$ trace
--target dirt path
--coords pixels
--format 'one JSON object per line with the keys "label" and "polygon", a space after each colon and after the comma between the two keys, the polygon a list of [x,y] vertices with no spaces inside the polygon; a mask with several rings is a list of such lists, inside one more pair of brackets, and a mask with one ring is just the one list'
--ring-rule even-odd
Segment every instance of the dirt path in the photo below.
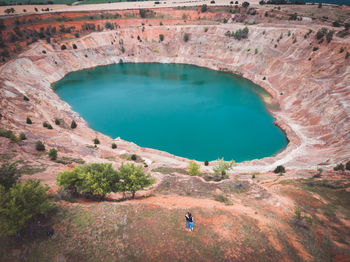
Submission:
{"label": "dirt path", "polygon": [[[153,1],[127,2],[109,3],[104,4],[70,5],[32,5],[10,6],[0,6],[0,16],[6,16],[4,10],[12,6],[15,10],[15,14],[24,14],[23,10],[26,9],[26,14],[35,13],[48,13],[47,11],[41,11],[41,9],[49,8],[51,13],[52,12],[81,11],[106,10],[124,10],[128,9],[151,8],[178,7],[187,6],[198,6],[204,4],[211,6],[228,6],[231,1],[225,0],[216,0],[214,4],[210,4],[210,1],[206,0],[175,0],[171,1],[166,2],[160,1],[160,4],[157,4]],[[252,5],[257,6],[259,2],[258,0],[251,0],[248,2]],[[35,7],[38,8],[38,12],[34,10]],[[243,1],[239,1],[240,3]]]}

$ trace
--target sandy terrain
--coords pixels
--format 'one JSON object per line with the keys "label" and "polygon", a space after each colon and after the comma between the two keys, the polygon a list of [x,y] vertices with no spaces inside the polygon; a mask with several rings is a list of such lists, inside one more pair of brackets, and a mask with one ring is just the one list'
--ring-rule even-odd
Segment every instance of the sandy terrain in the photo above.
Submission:
{"label": "sandy terrain", "polygon": [[[15,14],[22,14],[24,9],[26,9],[27,13],[46,13],[40,10],[48,8],[51,10],[48,12],[56,12],[77,11],[108,10],[119,10],[141,8],[160,8],[169,7],[192,6],[196,6],[206,4],[209,6],[221,6],[230,5],[230,0],[216,0],[214,4],[210,4],[210,1],[206,0],[195,0],[191,1],[177,0],[173,0],[171,1],[160,1],[161,4],[154,4],[154,1],[125,2],[102,4],[75,5],[67,6],[69,5],[32,5],[10,6],[0,6],[0,15],[6,15],[4,12],[5,9],[13,7],[15,10]],[[253,6],[257,6],[259,2],[258,0],[250,0],[249,3]],[[34,7],[39,8],[39,12],[35,12]],[[239,1],[240,4],[243,1]]]}

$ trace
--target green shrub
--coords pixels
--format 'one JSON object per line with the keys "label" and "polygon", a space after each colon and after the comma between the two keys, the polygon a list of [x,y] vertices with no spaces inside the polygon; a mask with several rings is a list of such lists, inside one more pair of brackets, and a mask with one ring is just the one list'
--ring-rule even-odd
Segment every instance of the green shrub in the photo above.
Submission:
{"label": "green shrub", "polygon": [[350,53],[348,52],[346,52],[345,59],[348,59],[350,55]]}
{"label": "green shrub", "polygon": [[66,45],[62,45],[61,48],[61,50],[66,50],[67,49]]}
{"label": "green shrub", "polygon": [[28,124],[32,124],[32,120],[28,117],[26,119],[26,123]]}
{"label": "green shrub", "polygon": [[344,48],[342,46],[339,51],[339,53],[340,53],[344,52]]}
{"label": "green shrub", "polygon": [[97,198],[102,199],[106,196],[105,195],[111,192],[117,192],[118,187],[119,179],[117,172],[113,169],[112,165],[108,163],[94,163],[86,165],[76,167],[71,171],[65,171],[60,173],[57,179],[58,185],[74,193],[84,194],[87,196],[99,197]]}
{"label": "green shrub", "polygon": [[200,169],[200,165],[199,165],[193,161],[190,161],[186,169],[187,169],[188,174],[192,176],[199,176],[201,174]]}
{"label": "green shrub", "polygon": [[313,46],[313,50],[314,52],[318,50],[319,48],[315,46],[314,48]]}
{"label": "green shrub", "polygon": [[118,185],[119,189],[119,191],[124,192],[128,191],[132,193],[132,198],[134,198],[137,191],[142,189],[154,183],[155,181],[150,175],[145,173],[143,168],[141,165],[135,166],[134,164],[130,163],[125,163],[127,164],[122,164],[118,171],[118,174],[122,182]]}
{"label": "green shrub", "polygon": [[56,160],[57,158],[57,149],[53,148],[52,147],[49,151],[49,158],[52,160]]}
{"label": "green shrub", "polygon": [[335,21],[332,23],[333,27],[340,27],[341,25],[342,24],[338,21]]}
{"label": "green shrub", "polygon": [[9,139],[14,142],[16,142],[20,141],[20,138],[15,135],[11,130],[8,130],[0,128],[0,137],[4,137]]}
{"label": "green shrub", "polygon": [[131,156],[131,160],[136,161],[137,159],[137,155],[136,154],[132,154]]}
{"label": "green shrub", "polygon": [[37,151],[45,151],[45,145],[39,140],[38,140],[35,145]]}
{"label": "green shrub", "polygon": [[43,123],[43,127],[45,127],[49,129],[53,129],[52,125],[50,124],[46,121]]}
{"label": "green shrub", "polygon": [[209,161],[207,160],[204,162],[205,166],[208,166],[209,165]]}
{"label": "green shrub", "polygon": [[189,35],[190,34],[186,33],[184,35],[184,42],[188,42],[189,40]]}
{"label": "green shrub", "polygon": [[26,140],[26,136],[25,133],[21,132],[20,135],[20,139],[22,140]]}
{"label": "green shrub", "polygon": [[24,101],[29,101],[29,98],[28,97],[24,95],[23,97]]}
{"label": "green shrub", "polygon": [[326,34],[326,39],[328,43],[330,43],[333,37],[335,31],[331,30],[327,32],[329,33]]}
{"label": "green shrub", "polygon": [[139,13],[141,17],[142,18],[146,18],[147,14],[147,10],[145,9],[139,9]]}
{"label": "green shrub", "polygon": [[117,147],[116,143],[112,143],[112,147],[111,145],[112,149],[116,149]]}
{"label": "green shrub", "polygon": [[317,40],[321,40],[327,33],[328,32],[327,28],[322,28],[318,30],[316,34],[316,38]]}
{"label": "green shrub", "polygon": [[98,138],[94,138],[96,139],[93,139],[93,143],[96,145],[101,143],[100,142]]}
{"label": "green shrub", "polygon": [[112,29],[114,29],[114,25],[110,22],[108,20],[105,24],[106,29],[114,30]]}
{"label": "green shrub", "polygon": [[256,177],[256,175],[254,174],[252,174],[252,179],[255,179]]}
{"label": "green shrub", "polygon": [[207,32],[208,31],[208,27],[205,27],[204,30],[204,32]]}
{"label": "green shrub", "polygon": [[18,180],[20,176],[20,174],[17,168],[17,164],[15,162],[13,163],[4,163],[0,168],[0,186],[3,186],[5,190],[9,190]]}
{"label": "green shrub", "polygon": [[203,13],[207,11],[208,9],[207,5],[205,4],[204,3],[201,7],[201,12],[203,12]]}
{"label": "green shrub", "polygon": [[49,201],[46,192],[48,188],[42,186],[39,180],[28,180],[23,183],[16,182],[7,192],[3,187],[0,186],[0,233],[3,235],[13,235],[29,226],[30,223],[35,223],[41,215],[47,215],[54,207]]}
{"label": "green shrub", "polygon": [[302,219],[302,211],[300,207],[298,206],[296,206],[294,210],[294,215],[295,219],[300,220]]}
{"label": "green shrub", "polygon": [[285,167],[283,165],[279,165],[275,168],[274,173],[279,174],[285,173]]}
{"label": "green shrub", "polygon": [[162,41],[164,40],[164,35],[163,34],[159,34],[159,38],[161,42]]}
{"label": "green shrub", "polygon": [[55,118],[55,123],[56,125],[60,125],[60,120],[57,118]]}
{"label": "green shrub", "polygon": [[334,168],[334,171],[344,171],[345,169],[344,165],[341,163],[337,164]]}
{"label": "green shrub", "polygon": [[215,176],[220,177],[223,179],[228,178],[227,173],[227,171],[231,170],[235,164],[235,161],[233,160],[229,162],[225,161],[224,158],[220,159],[220,157],[217,161],[217,163],[213,168],[213,169]]}
{"label": "green shrub", "polygon": [[233,32],[227,31],[225,34],[225,36],[232,37],[237,40],[246,39],[248,36],[249,30],[246,26],[245,28],[236,30],[235,32],[231,31]]}
{"label": "green shrub", "polygon": [[345,166],[346,171],[347,170],[350,170],[350,161],[348,161]]}
{"label": "green shrub", "polygon": [[77,125],[75,121],[73,119],[71,123],[71,128],[74,129],[78,126]]}
{"label": "green shrub", "polygon": [[77,49],[77,46],[78,45],[74,44],[72,45],[73,49]]}
{"label": "green shrub", "polygon": [[214,199],[219,202],[226,203],[224,204],[229,205],[233,204],[231,202],[226,196],[222,195],[216,195]]}
{"label": "green shrub", "polygon": [[242,7],[246,8],[249,7],[250,3],[249,5],[249,2],[243,2],[242,5]]}

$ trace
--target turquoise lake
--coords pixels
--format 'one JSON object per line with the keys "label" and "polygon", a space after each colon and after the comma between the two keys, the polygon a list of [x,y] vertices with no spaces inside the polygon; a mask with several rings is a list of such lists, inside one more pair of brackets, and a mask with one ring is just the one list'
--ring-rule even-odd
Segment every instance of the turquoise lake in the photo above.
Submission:
{"label": "turquoise lake", "polygon": [[71,73],[53,85],[56,93],[87,121],[90,127],[113,138],[120,137],[125,140],[134,142],[140,146],[163,150],[175,155],[201,161],[212,160],[223,157],[227,160],[233,159],[238,162],[271,156],[285,148],[288,142],[284,133],[274,124],[274,120],[267,110],[265,104],[259,94],[266,94],[262,89],[249,81],[228,73],[219,72],[195,66],[176,64],[138,64],[126,63],[99,67]]}

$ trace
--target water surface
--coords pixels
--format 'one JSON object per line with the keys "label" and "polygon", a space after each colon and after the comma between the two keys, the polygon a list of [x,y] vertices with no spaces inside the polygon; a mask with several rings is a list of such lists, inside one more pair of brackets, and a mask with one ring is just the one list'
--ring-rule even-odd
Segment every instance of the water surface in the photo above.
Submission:
{"label": "water surface", "polygon": [[268,112],[264,103],[259,95],[263,90],[249,81],[230,74],[188,65],[160,64],[118,64],[70,73],[62,80],[54,84],[54,88],[60,97],[65,101],[88,122],[90,127],[113,138],[120,137],[125,140],[134,142],[140,146],[158,149],[180,156],[201,161],[212,160],[223,157],[227,160],[244,161],[273,155],[285,147],[287,143],[284,133],[273,124],[274,119]]}

